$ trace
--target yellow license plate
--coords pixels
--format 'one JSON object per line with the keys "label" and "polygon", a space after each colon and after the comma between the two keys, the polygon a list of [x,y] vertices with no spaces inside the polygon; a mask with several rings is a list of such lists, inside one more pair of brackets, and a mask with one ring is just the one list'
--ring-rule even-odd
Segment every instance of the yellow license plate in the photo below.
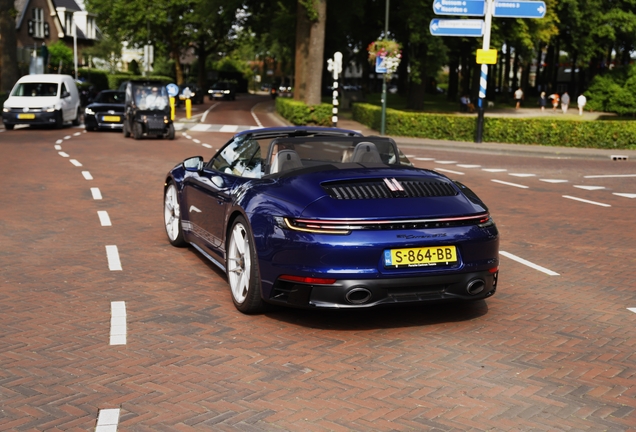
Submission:
{"label": "yellow license plate", "polygon": [[121,117],[119,116],[103,116],[102,120],[106,122],[119,122],[121,121]]}
{"label": "yellow license plate", "polygon": [[18,114],[18,119],[35,119],[35,114]]}
{"label": "yellow license plate", "polygon": [[455,246],[440,246],[436,247],[410,248],[386,250],[384,258],[385,260],[385,267],[390,268],[413,267],[434,266],[440,264],[448,264],[457,262],[457,252]]}

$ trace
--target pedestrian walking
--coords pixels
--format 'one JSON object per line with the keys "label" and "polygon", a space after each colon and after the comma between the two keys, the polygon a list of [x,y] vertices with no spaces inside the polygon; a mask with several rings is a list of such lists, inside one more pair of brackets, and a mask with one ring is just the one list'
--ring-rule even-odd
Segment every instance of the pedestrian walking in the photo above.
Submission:
{"label": "pedestrian walking", "polygon": [[553,112],[556,112],[556,110],[558,106],[560,101],[560,97],[558,93],[553,93],[555,94],[551,94],[548,98],[552,100]]}
{"label": "pedestrian walking", "polygon": [[521,88],[520,87],[515,91],[514,96],[516,102],[516,106],[515,109],[519,109],[520,107],[521,102],[523,98],[523,92]]}
{"label": "pedestrian walking", "polygon": [[541,92],[538,102],[540,106],[541,111],[544,112],[547,104],[547,100],[545,92]]}
{"label": "pedestrian walking", "polygon": [[564,92],[564,93],[561,98],[561,106],[563,113],[564,114],[568,113],[567,112],[570,101],[570,97],[567,92]]}
{"label": "pedestrian walking", "polygon": [[586,97],[584,94],[580,94],[577,99],[577,102],[579,110],[579,115],[583,115],[583,111],[587,101]]}

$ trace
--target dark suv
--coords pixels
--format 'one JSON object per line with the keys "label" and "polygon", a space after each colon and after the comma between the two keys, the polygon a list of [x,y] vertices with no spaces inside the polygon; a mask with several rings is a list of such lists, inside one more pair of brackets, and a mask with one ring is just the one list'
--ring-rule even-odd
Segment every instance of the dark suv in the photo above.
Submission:
{"label": "dark suv", "polygon": [[168,93],[163,83],[159,81],[143,80],[133,80],[126,83],[125,98],[125,113],[123,125],[123,132],[125,137],[129,137],[132,134],[135,139],[154,136],[173,140],[175,136],[174,126],[170,116],[170,109]]}
{"label": "dark suv", "polygon": [[216,83],[208,90],[209,98],[211,100],[219,99],[230,100],[236,100],[236,88],[235,84],[229,82],[221,81]]}

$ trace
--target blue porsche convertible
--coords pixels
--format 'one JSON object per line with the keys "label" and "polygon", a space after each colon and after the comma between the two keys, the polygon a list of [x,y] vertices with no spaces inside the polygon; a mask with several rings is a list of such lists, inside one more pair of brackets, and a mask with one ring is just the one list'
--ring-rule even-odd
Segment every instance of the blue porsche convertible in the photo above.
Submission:
{"label": "blue porsche convertible", "polygon": [[235,307],[243,313],[261,312],[267,303],[307,308],[364,308],[382,305],[455,300],[478,300],[494,295],[497,286],[499,234],[486,205],[469,188],[436,172],[413,167],[391,138],[362,135],[348,130],[313,127],[288,127],[252,130],[237,134],[207,162],[199,156],[186,159],[167,174],[164,192],[164,222],[169,241],[174,246],[191,245],[226,273]]}

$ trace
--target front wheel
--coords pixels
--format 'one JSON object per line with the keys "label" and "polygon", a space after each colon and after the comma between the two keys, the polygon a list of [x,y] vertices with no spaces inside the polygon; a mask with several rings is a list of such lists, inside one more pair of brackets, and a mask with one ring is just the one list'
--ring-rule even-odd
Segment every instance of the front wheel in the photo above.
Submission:
{"label": "front wheel", "polygon": [[126,138],[130,137],[131,134],[129,129],[128,128],[128,122],[124,119],[123,125],[123,129],[122,129],[124,137]]}
{"label": "front wheel", "polygon": [[164,135],[164,137],[170,140],[174,140],[175,136],[175,131],[174,126],[173,124],[169,124],[166,132]]}
{"label": "front wheel", "polygon": [[140,123],[136,122],[133,125],[133,137],[136,141],[137,140],[141,139],[143,133],[142,126]]}
{"label": "front wheel", "polygon": [[170,242],[173,246],[180,247],[185,246],[186,244],[183,234],[180,215],[180,205],[178,199],[178,195],[176,187],[174,183],[170,182],[164,194],[164,219],[166,232]]}
{"label": "front wheel", "polygon": [[73,126],[79,126],[80,124],[81,116],[81,112],[79,107],[78,107],[76,112],[76,116],[74,120],[72,122]]}
{"label": "front wheel", "polygon": [[62,129],[64,125],[64,123],[62,111],[57,111],[56,114],[55,121],[55,125],[56,129]]}
{"label": "front wheel", "polygon": [[260,290],[260,282],[257,259],[253,239],[248,224],[242,216],[238,216],[231,228],[227,254],[227,269],[228,281],[231,289],[233,301],[236,308],[241,312],[247,314],[251,314],[261,312],[264,308],[264,303],[261,297]]}

